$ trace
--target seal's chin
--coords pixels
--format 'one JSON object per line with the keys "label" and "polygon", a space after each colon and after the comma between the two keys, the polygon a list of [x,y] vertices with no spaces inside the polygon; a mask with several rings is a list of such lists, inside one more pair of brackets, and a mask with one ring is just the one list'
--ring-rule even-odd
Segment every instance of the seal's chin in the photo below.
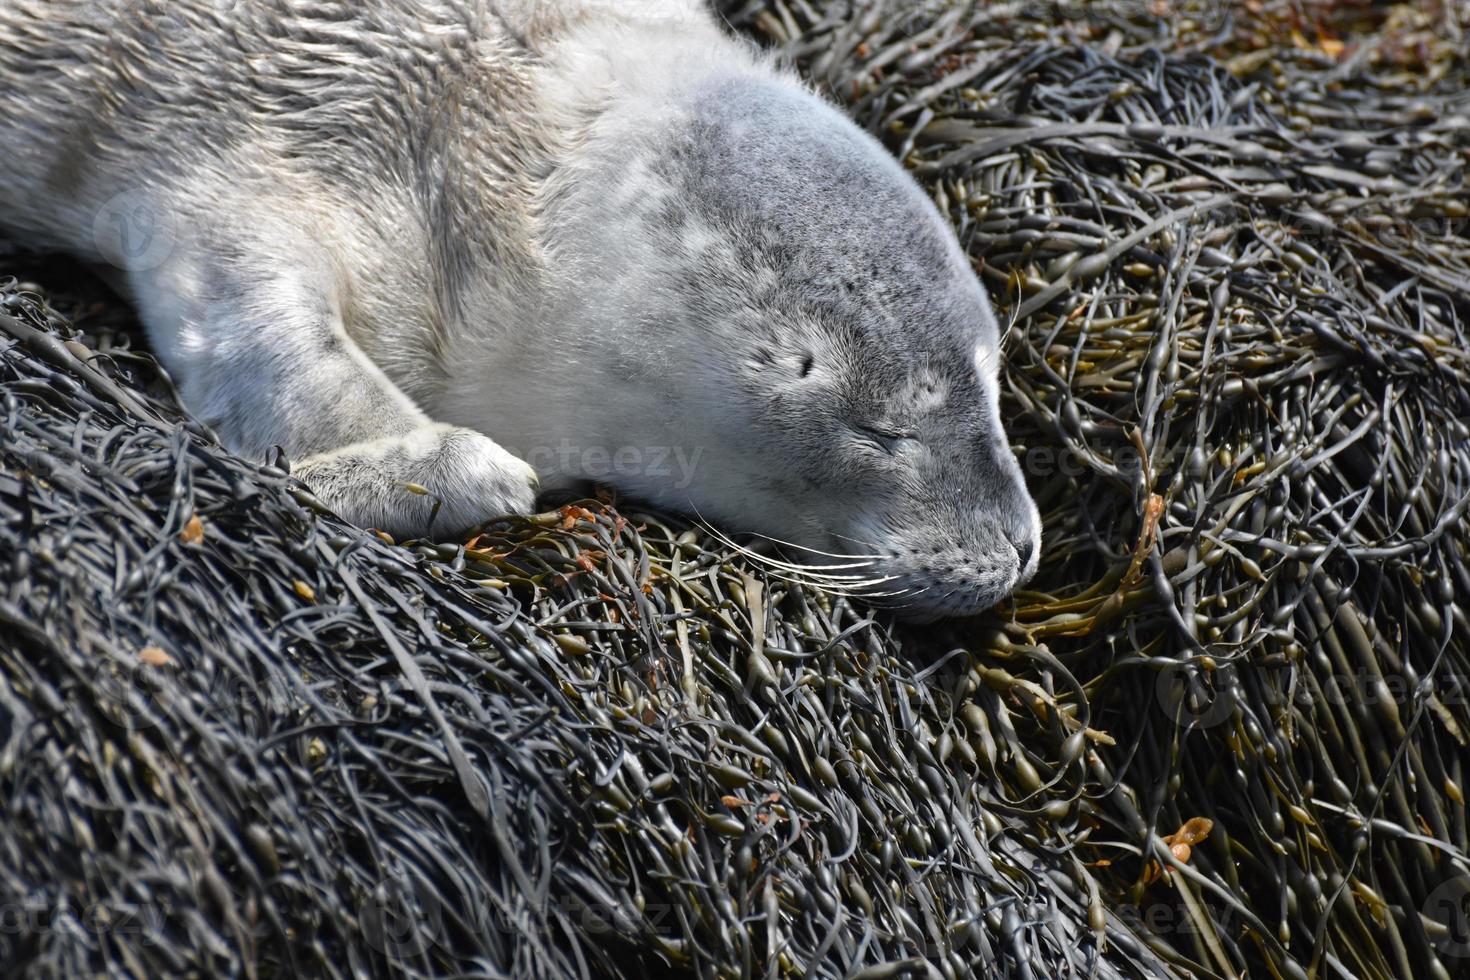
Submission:
{"label": "seal's chin", "polygon": [[898,617],[912,622],[927,623],[942,619],[979,615],[994,607],[1027,579],[1033,567],[1022,566],[1016,556],[998,559],[988,570],[951,578],[923,571],[894,572],[882,577],[889,580],[854,591],[857,597],[874,607],[893,611]]}
{"label": "seal's chin", "polygon": [[[904,528],[888,521],[888,534],[876,534],[872,521],[855,528],[870,545],[868,554],[845,560],[831,555],[833,585],[873,608],[890,610],[901,619],[918,622],[977,615],[989,611],[1032,577],[1038,565],[1040,549],[1040,522],[1033,506],[1016,506],[1014,514],[993,514],[973,525],[956,527],[941,520],[920,522],[922,534],[912,524]],[[842,540],[841,535],[829,535],[834,540]]]}

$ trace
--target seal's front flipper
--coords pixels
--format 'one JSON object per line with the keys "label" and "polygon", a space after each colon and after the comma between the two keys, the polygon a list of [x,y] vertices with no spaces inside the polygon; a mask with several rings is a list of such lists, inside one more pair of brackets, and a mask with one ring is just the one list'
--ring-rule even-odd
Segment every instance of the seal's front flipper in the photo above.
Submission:
{"label": "seal's front flipper", "polygon": [[397,537],[415,537],[461,531],[489,517],[533,511],[536,493],[536,471],[483,434],[459,427],[430,424],[407,435],[363,442],[308,458],[293,470],[322,501],[342,516],[360,525],[381,529]]}
{"label": "seal's front flipper", "polygon": [[178,383],[185,405],[215,430],[233,451],[261,460],[280,446],[317,498],[347,520],[404,538],[459,531],[489,517],[534,510],[535,470],[479,432],[435,423],[358,348],[345,330],[340,307],[345,290],[332,263],[316,248],[294,246],[298,239],[287,232],[271,237],[258,224],[253,236],[214,243],[198,235],[156,267],[130,271],[129,282],[156,350]]}

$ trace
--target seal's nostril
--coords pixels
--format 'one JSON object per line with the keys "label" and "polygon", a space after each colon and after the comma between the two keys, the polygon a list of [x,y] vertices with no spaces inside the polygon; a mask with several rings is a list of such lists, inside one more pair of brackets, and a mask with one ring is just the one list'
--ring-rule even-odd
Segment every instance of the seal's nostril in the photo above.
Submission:
{"label": "seal's nostril", "polygon": [[1013,543],[1018,555],[1019,566],[1024,569],[1028,566],[1034,553],[1036,545],[1034,539],[1028,537],[1024,539],[1015,541]]}

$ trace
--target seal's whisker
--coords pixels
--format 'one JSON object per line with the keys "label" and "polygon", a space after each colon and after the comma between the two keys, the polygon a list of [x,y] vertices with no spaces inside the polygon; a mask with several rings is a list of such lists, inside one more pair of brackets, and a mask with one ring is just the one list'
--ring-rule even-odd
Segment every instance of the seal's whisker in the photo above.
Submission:
{"label": "seal's whisker", "polygon": [[[870,602],[916,594],[916,590],[908,588],[884,592],[871,591],[876,587],[898,580],[904,576],[895,574],[886,575],[836,574],[836,571],[855,569],[873,570],[877,562],[869,560],[830,565],[807,565],[767,556],[737,542],[700,518],[698,522],[710,535],[736,553],[766,568],[783,581],[793,584],[818,588],[831,594],[862,599]],[[778,544],[788,544],[765,535],[755,535]],[[819,554],[833,554],[815,549],[803,549]]]}
{"label": "seal's whisker", "polygon": [[[789,568],[776,563],[765,562],[761,564],[771,573],[784,581],[813,586],[830,592],[855,590],[890,581],[892,577],[878,578],[868,578],[858,575],[845,576],[833,575],[824,575],[796,568]],[[761,557],[753,555],[749,557],[759,562]]]}
{"label": "seal's whisker", "polygon": [[955,594],[959,589],[953,588],[938,596],[934,596],[931,587],[926,586],[913,592],[912,597],[913,601],[894,605],[890,608],[899,609],[912,608],[917,605],[917,600],[922,600],[925,607],[931,607],[943,603]]}
{"label": "seal's whisker", "polygon": [[779,579],[788,583],[816,588],[831,594],[865,599],[870,600],[876,597],[901,593],[877,593],[869,591],[873,587],[886,584],[902,577],[897,575],[892,575],[866,579],[859,576],[822,578],[807,573],[791,572],[773,566],[772,573]]}
{"label": "seal's whisker", "polygon": [[774,564],[792,568],[809,569],[845,569],[869,567],[873,564],[873,560],[863,560],[840,564],[802,564],[766,555],[740,544],[725,536],[712,531],[718,539],[741,554],[746,555],[769,564]]}
{"label": "seal's whisker", "polygon": [[[844,581],[838,584],[843,588],[850,589],[859,589],[866,590],[875,586],[882,585],[896,580],[902,577],[898,575],[891,575],[882,577],[864,580]],[[868,595],[872,593],[864,591],[863,595]]]}
{"label": "seal's whisker", "polygon": [[836,574],[831,570],[854,569],[866,569],[874,566],[867,562],[836,566],[802,565],[784,561],[764,555],[732,543],[728,545],[738,554],[764,566],[831,581],[855,580],[863,578],[862,574]]}
{"label": "seal's whisker", "polygon": [[895,608],[894,604],[882,600],[904,597],[914,593],[914,589],[902,589],[890,592],[864,592],[858,598],[886,608]]}
{"label": "seal's whisker", "polygon": [[[859,558],[874,560],[883,559],[885,555],[878,553],[864,555],[828,552],[756,532],[748,532],[753,536],[787,548],[791,548],[813,554],[842,559]],[[839,535],[832,534],[837,538]]]}
{"label": "seal's whisker", "polygon": [[[832,574],[833,571],[872,568],[876,564],[872,559],[841,564],[804,565],[764,555],[736,542],[712,526],[705,525],[705,529],[719,541],[743,556],[770,567],[810,574],[825,579],[837,580],[862,577],[858,575],[846,576]],[[837,556],[833,557],[857,557],[855,556]]]}
{"label": "seal's whisker", "polygon": [[758,553],[740,552],[772,566],[784,568],[789,570],[807,572],[826,578],[861,578],[861,574],[843,575],[832,574],[830,570],[855,569],[868,569],[876,566],[871,562],[854,563],[847,565],[803,565],[762,556]]}
{"label": "seal's whisker", "polygon": [[856,545],[868,548],[877,548],[878,546],[868,541],[850,536],[831,531],[826,532],[833,537],[842,540],[851,542]]}
{"label": "seal's whisker", "polygon": [[782,574],[778,572],[778,577],[785,581],[812,586],[833,593],[869,597],[874,594],[866,590],[897,580],[900,576],[889,576],[867,579],[856,578],[847,580],[841,579],[820,579],[798,574]]}
{"label": "seal's whisker", "polygon": [[[835,565],[829,564],[805,566],[799,567],[824,568],[844,568],[859,567],[888,557],[882,554],[847,554],[824,551],[756,532],[747,532],[753,537],[761,539],[784,548],[791,548],[810,553],[843,560],[855,559],[849,564]],[[744,553],[751,551],[735,541],[705,520],[696,510],[696,524],[726,545],[740,550]]]}

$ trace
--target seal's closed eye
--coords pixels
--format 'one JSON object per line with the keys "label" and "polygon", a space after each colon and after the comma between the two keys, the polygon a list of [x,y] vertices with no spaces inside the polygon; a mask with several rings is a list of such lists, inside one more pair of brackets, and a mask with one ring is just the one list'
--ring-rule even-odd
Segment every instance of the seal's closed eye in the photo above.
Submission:
{"label": "seal's closed eye", "polygon": [[906,444],[915,442],[914,433],[903,430],[866,425],[858,425],[855,429],[869,440],[877,445],[890,455],[896,455]]}

